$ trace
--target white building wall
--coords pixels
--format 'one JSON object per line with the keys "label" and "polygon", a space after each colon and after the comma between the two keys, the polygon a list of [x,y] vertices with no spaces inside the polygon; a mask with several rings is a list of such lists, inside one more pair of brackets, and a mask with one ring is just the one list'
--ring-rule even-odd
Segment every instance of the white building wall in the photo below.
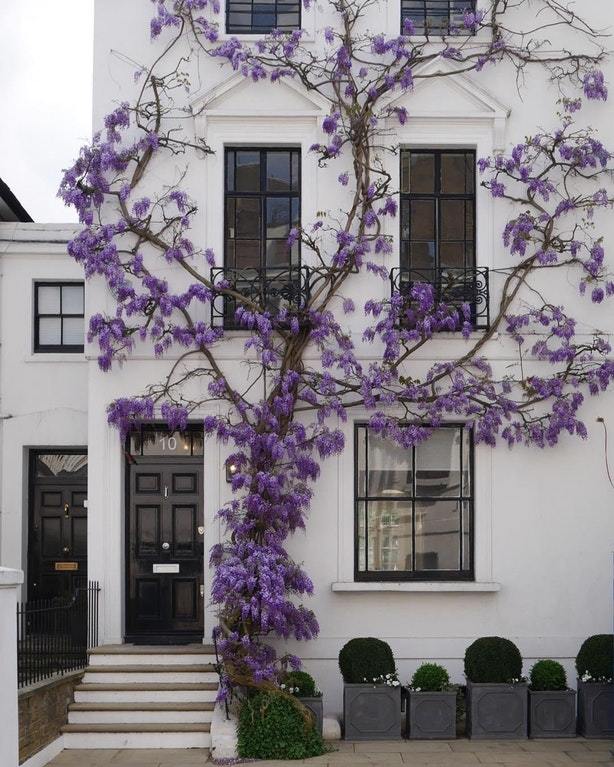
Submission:
{"label": "white building wall", "polygon": [[[611,630],[614,535],[614,492],[605,474],[603,431],[596,419],[603,416],[612,429],[614,394],[587,401],[585,417],[591,435],[586,442],[564,437],[555,450],[477,447],[475,516],[476,582],[468,584],[354,584],[353,425],[346,424],[346,453],[325,463],[316,489],[306,534],[296,534],[289,548],[315,581],[315,595],[309,602],[320,620],[320,638],[307,644],[290,643],[290,649],[302,656],[324,690],[326,705],[332,711],[341,709],[341,687],[336,658],[343,643],[353,636],[376,635],[391,642],[404,681],[423,660],[436,659],[448,665],[456,681],[462,681],[462,659],[466,646],[479,635],[498,634],[516,640],[526,660],[525,673],[536,657],[560,658],[573,680],[573,658],[586,635]],[[328,169],[316,170],[316,160],[306,149],[321,137],[322,104],[293,85],[248,82],[204,58],[199,63],[199,90],[192,103],[201,113],[194,123],[195,137],[204,138],[216,153],[202,162],[189,158],[187,180],[182,184],[201,205],[194,236],[222,257],[223,149],[225,143],[302,146],[303,223],[313,220],[315,211],[341,207],[345,193],[336,181],[344,162],[331,162]],[[558,94],[537,69],[531,69],[521,96],[516,92],[514,72],[505,65],[457,80],[425,81],[401,100],[411,115],[405,127],[394,126],[401,146],[475,147],[479,158],[505,148],[540,128],[553,126]],[[130,99],[134,92],[127,62],[109,51],[123,51],[136,61],[150,61],[161,45],[148,41],[148,4],[126,4],[117,0],[96,3],[95,118],[97,124],[114,103]],[[480,188],[477,203],[477,264],[492,268],[509,266],[514,260],[502,248],[501,233],[510,213]],[[583,332],[612,320],[611,310],[591,307],[561,273],[556,288],[556,297],[580,318]],[[143,362],[130,363],[118,374],[98,375],[97,394],[105,403],[117,392],[139,392],[143,382]],[[205,488],[207,525],[228,491],[221,477],[220,449],[212,446],[204,458],[214,495]],[[350,291],[358,307],[368,298],[384,297],[389,286],[366,274],[352,277]],[[373,8],[368,24],[395,34],[399,12],[397,0]],[[304,27],[315,46],[328,22],[325,1],[304,12]],[[464,342],[450,335],[430,344],[419,365],[446,358],[463,347]],[[614,20],[614,12],[607,0],[590,0],[581,9],[599,28]],[[498,369],[517,362],[514,350],[495,338],[486,353]],[[607,130],[611,109],[588,104],[579,120]],[[225,362],[242,357],[242,340],[233,337],[219,352]],[[361,311],[346,319],[359,345],[363,319]],[[166,179],[177,179],[181,163],[175,157],[166,164]],[[598,220],[611,241],[614,229],[611,214]],[[502,277],[492,274],[491,307],[495,304]],[[154,378],[165,370],[165,362],[146,365]],[[388,157],[392,174],[397,175],[398,158]],[[155,166],[155,183],[165,176],[163,166]],[[378,357],[379,349],[368,347],[362,355]],[[397,250],[385,265],[397,266]],[[209,544],[220,532],[207,530]],[[396,236],[397,220],[387,223]]]}

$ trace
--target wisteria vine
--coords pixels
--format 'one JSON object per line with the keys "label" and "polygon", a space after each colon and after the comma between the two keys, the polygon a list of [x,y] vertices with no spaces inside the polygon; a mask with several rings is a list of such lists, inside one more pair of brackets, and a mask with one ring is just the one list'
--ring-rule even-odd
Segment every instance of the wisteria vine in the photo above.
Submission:
{"label": "wisteria vine", "polygon": [[[314,590],[311,580],[285,549],[288,536],[304,527],[321,461],[345,449],[340,423],[352,408],[366,408],[373,430],[407,448],[429,438],[432,428],[449,418],[472,423],[477,442],[554,446],[563,433],[586,435],[579,413],[586,392],[597,394],[613,383],[614,365],[605,336],[577,336],[575,319],[531,280],[547,270],[566,269],[597,305],[614,292],[605,264],[603,241],[594,232],[595,211],[613,206],[606,185],[613,158],[594,131],[578,124],[583,100],[606,101],[601,36],[560,0],[539,0],[540,14],[528,0],[490,0],[486,9],[466,11],[460,24],[445,37],[419,36],[409,18],[398,36],[368,31],[369,13],[376,12],[375,0],[327,0],[332,23],[318,32],[318,43],[307,40],[302,30],[272,33],[251,43],[220,35],[217,0],[155,0],[151,29],[156,62],[135,72],[140,91],[134,104],[122,103],[106,117],[104,127],[63,176],[59,194],[78,211],[83,228],[68,247],[89,278],[103,278],[114,298],[115,312],[90,317],[88,341],[98,344],[100,369],[107,371],[138,349],[152,348],[158,358],[169,358],[167,375],[138,395],[117,399],[108,406],[108,420],[124,435],[140,423],[162,418],[173,431],[200,417],[206,433],[231,446],[233,500],[218,511],[228,534],[210,553],[214,573],[211,598],[219,613],[217,636],[223,662],[222,697],[239,687],[276,687],[280,664],[300,665],[297,657],[279,657],[267,637],[310,639],[319,633],[315,614],[300,601]],[[515,211],[503,234],[503,244],[515,260],[511,267],[498,270],[503,282],[489,329],[476,332],[469,303],[442,300],[431,284],[422,282],[357,308],[351,296],[352,279],[361,271],[374,280],[389,278],[386,260],[398,247],[383,224],[397,215],[397,193],[386,161],[397,152],[393,129],[412,118],[391,96],[410,95],[418,79],[476,72],[503,63],[521,86],[528,68],[544,69],[560,92],[560,112],[553,130],[541,130],[514,147],[510,154],[478,159],[484,187]],[[345,208],[290,230],[288,244],[300,243],[303,263],[309,266],[310,291],[299,305],[262,306],[229,280],[213,280],[209,270],[222,260],[204,244],[195,242],[190,230],[199,207],[178,182],[152,191],[151,170],[169,153],[191,164],[212,151],[195,132],[189,105],[190,80],[206,62],[221,63],[255,82],[290,78],[329,103],[320,141],[310,148],[319,166],[339,163],[338,183],[351,200]],[[245,342],[245,363],[249,371],[244,388],[233,386],[218,351],[226,336],[223,327],[201,317],[219,296],[233,302]],[[414,355],[446,330],[462,336],[462,353],[421,373]],[[499,375],[487,361],[486,344],[503,335],[530,364]],[[560,52],[548,40],[561,29],[575,33],[582,53]],[[358,344],[345,327],[344,316],[365,310],[364,335]],[[440,58],[448,62],[445,71],[427,73],[423,65]],[[361,352],[370,343],[382,358],[365,364]],[[539,18],[532,29],[513,27],[517,18]],[[215,403],[217,415],[205,415]]]}

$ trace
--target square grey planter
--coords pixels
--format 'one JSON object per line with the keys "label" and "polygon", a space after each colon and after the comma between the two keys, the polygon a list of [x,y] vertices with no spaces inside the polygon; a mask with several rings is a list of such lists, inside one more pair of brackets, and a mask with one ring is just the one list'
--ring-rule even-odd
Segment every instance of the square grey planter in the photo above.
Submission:
{"label": "square grey planter", "polygon": [[568,738],[576,736],[576,692],[572,690],[548,691],[535,691],[529,690],[529,734],[531,738]]}
{"label": "square grey planter", "polygon": [[440,692],[415,692],[408,689],[407,726],[407,738],[412,739],[456,739],[456,691]]}
{"label": "square grey planter", "polygon": [[587,738],[614,738],[614,684],[586,682],[578,681],[578,733]]}
{"label": "square grey planter", "polygon": [[524,739],[528,737],[528,689],[526,683],[512,684],[490,684],[474,683],[467,681],[467,737],[478,739]]}
{"label": "square grey planter", "polygon": [[384,685],[362,684],[344,684],[344,739],[349,740],[395,740],[401,738],[401,687],[391,687]]}
{"label": "square grey planter", "polygon": [[315,723],[317,731],[322,735],[323,729],[323,700],[322,696],[304,697],[297,696],[301,703],[306,707],[315,715]]}

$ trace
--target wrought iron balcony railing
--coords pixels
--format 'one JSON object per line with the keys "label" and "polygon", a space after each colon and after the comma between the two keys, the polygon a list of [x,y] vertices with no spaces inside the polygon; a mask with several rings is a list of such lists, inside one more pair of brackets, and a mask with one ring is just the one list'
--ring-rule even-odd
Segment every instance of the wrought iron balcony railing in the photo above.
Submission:
{"label": "wrought iron balcony railing", "polygon": [[[276,312],[285,307],[294,313],[304,307],[309,297],[310,289],[310,270],[306,267],[282,267],[252,268],[214,267],[211,271],[211,280],[214,285],[226,287],[244,296],[262,311]],[[231,330],[242,329],[235,317],[236,311],[240,302],[231,295],[220,293],[213,298],[211,310],[212,325]]]}
{"label": "wrought iron balcony railing", "polygon": [[468,304],[470,309],[470,321],[475,329],[488,329],[490,320],[489,309],[489,270],[485,267],[463,268],[444,268],[433,269],[413,269],[397,268],[392,270],[390,277],[392,291],[398,291],[409,300],[412,286],[419,283],[433,284],[435,303],[443,303],[460,309],[463,304]]}

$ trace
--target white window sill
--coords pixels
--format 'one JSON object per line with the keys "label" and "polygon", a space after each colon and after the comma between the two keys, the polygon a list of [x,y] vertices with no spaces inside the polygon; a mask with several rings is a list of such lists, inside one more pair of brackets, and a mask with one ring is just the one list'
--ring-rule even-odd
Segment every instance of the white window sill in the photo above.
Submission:
{"label": "white window sill", "polygon": [[435,581],[371,582],[355,582],[333,582],[330,589],[334,592],[420,592],[445,593],[458,592],[462,593],[485,592],[498,592],[502,586],[496,582],[487,582],[457,581],[453,582]]}
{"label": "white window sill", "polygon": [[84,363],[88,361],[84,353],[79,352],[69,353],[56,352],[42,353],[33,353],[24,357],[23,360],[26,363]]}

